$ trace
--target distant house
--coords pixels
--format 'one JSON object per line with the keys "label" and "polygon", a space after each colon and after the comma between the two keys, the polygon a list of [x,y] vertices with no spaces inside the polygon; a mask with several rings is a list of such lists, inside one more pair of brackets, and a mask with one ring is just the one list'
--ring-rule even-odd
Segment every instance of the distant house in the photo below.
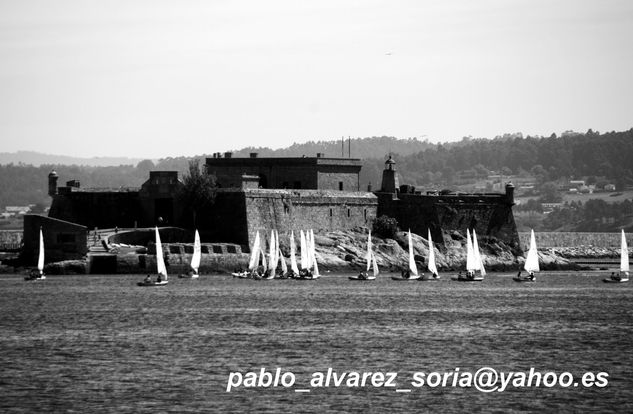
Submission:
{"label": "distant house", "polygon": [[562,207],[563,204],[561,203],[542,203],[543,211],[545,214],[549,213],[558,208]]}
{"label": "distant house", "polygon": [[570,180],[569,184],[573,187],[579,188],[585,186],[585,181],[583,180]]}
{"label": "distant house", "polygon": [[614,191],[616,190],[616,186],[613,184],[607,184],[604,186],[604,190],[607,191]]}
{"label": "distant house", "polygon": [[23,214],[21,215],[28,213],[32,209],[28,206],[7,206],[4,210],[8,213],[19,214]]}

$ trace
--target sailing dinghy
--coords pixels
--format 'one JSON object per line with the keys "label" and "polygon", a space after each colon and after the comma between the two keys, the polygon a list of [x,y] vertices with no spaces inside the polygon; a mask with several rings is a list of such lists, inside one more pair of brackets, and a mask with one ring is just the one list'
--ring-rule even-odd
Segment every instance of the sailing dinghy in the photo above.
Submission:
{"label": "sailing dinghy", "polygon": [[[469,230],[467,228],[467,235],[466,246],[467,250],[466,271],[466,276],[462,276],[461,273],[456,278],[452,278],[452,280],[466,282],[483,281],[483,277],[485,274],[481,257],[479,253],[478,245],[474,228],[473,231],[473,237],[472,242]],[[479,275],[475,274],[478,270],[481,271]]]}
{"label": "sailing dinghy", "polygon": [[538,253],[535,239],[535,235],[533,230],[531,230],[530,245],[524,266],[525,271],[527,271],[528,275],[523,277],[518,275],[512,279],[518,282],[535,282],[536,280],[534,273],[540,271],[538,257]]}
{"label": "sailing dinghy", "polygon": [[45,250],[43,238],[42,228],[40,226],[39,237],[39,247],[37,269],[32,270],[29,276],[26,276],[24,279],[28,281],[45,280],[46,278],[43,271],[44,267],[44,260]]}
{"label": "sailing dinghy", "polygon": [[425,281],[431,281],[440,280],[435,260],[435,254],[434,247],[430,231],[428,228],[429,257],[428,260],[428,265],[427,267],[431,275],[424,275],[418,280]]}
{"label": "sailing dinghy", "polygon": [[611,278],[602,280],[606,283],[623,283],[629,281],[629,260],[628,249],[625,234],[623,229],[621,235],[621,241],[620,264],[620,270],[619,275],[612,274]]}
{"label": "sailing dinghy", "polygon": [[408,269],[403,270],[400,277],[396,276],[392,276],[392,280],[401,281],[412,281],[417,280],[420,278],[414,258],[413,245],[410,229],[408,233],[409,256],[408,265]]}
{"label": "sailing dinghy", "polygon": [[199,277],[198,269],[199,269],[201,258],[201,245],[200,238],[199,234],[197,230],[195,230],[194,242],[193,253],[191,262],[190,267],[191,267],[190,271],[186,274],[177,276],[180,278],[188,278],[195,279]]}
{"label": "sailing dinghy", "polygon": [[[372,246],[371,235],[371,229],[368,235],[367,247],[366,260],[366,271],[362,272],[362,270],[359,275],[355,276],[351,276],[347,277],[351,280],[360,281],[370,281],[375,280],[379,272],[375,256],[373,252]],[[372,270],[372,274],[370,274],[370,267]]]}
{"label": "sailing dinghy", "polygon": [[168,284],[168,276],[165,264],[163,255],[163,251],[158,228],[156,226],[155,230],[155,234],[157,271],[158,275],[156,280],[151,280],[149,274],[146,279],[141,282],[136,283],[138,286],[147,287],[159,286],[163,286]]}

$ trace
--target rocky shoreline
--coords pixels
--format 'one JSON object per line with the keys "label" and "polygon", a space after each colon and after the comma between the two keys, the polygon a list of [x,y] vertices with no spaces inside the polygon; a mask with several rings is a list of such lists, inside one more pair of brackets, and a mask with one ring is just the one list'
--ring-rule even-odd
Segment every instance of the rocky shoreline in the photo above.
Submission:
{"label": "rocky shoreline", "polygon": [[[365,260],[367,236],[367,229],[349,230],[315,234],[317,256],[321,272],[333,272],[350,273],[357,272],[366,266]],[[539,250],[539,260],[542,270],[573,270],[590,269],[576,265],[572,259],[580,257],[619,257],[619,252],[614,249],[596,248],[583,248],[577,246],[569,249],[551,248]],[[481,237],[479,243],[486,271],[516,271],[521,268],[525,259],[520,251],[511,248],[495,238]],[[388,272],[398,272],[408,261],[408,244],[406,232],[399,232],[392,238],[371,237],[379,269]],[[443,235],[448,242],[440,248],[435,247],[436,262],[440,272],[464,270],[466,258],[464,235],[459,232],[448,232]],[[236,254],[203,254],[200,271],[204,274],[226,274],[240,267],[246,268],[249,257],[247,253]],[[155,258],[154,254],[140,253],[132,248],[116,253],[116,273],[146,273],[155,267]],[[48,263],[45,268],[46,274],[84,274],[91,273],[89,259],[68,261]],[[412,233],[415,257],[419,269],[426,272],[426,260],[429,255],[427,239]],[[191,254],[170,254],[169,259],[171,274],[186,273]],[[26,268],[14,267],[10,260],[0,265],[0,273],[19,273],[26,272]],[[281,240],[281,249],[287,258],[290,250],[287,241]]]}

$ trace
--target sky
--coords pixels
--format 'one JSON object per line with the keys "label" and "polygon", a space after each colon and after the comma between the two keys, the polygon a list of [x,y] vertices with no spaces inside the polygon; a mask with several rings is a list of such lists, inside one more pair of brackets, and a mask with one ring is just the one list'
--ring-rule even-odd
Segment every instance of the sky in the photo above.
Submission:
{"label": "sky", "polygon": [[54,0],[0,0],[0,152],[27,150],[82,157],[120,156],[152,158],[200,155],[252,146],[279,148],[299,142],[382,135],[442,142],[459,140],[465,136],[491,138],[508,132],[547,136],[568,130],[621,131],[633,128],[633,0],[304,0],[229,1],[219,0]]}

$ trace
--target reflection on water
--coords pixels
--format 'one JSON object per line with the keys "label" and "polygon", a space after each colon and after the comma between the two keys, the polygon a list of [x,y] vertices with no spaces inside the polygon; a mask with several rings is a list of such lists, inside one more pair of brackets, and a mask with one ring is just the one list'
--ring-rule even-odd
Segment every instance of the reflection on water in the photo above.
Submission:
{"label": "reflection on water", "polygon": [[[394,282],[385,278],[369,283],[350,282],[343,276],[327,276],[315,282],[237,280],[226,276],[204,276],[197,280],[172,279],[166,288],[141,288],[134,285],[143,276],[53,276],[43,282],[26,283],[16,276],[0,276],[0,410],[24,412],[94,411],[105,412],[343,412],[427,411],[452,412],[497,409],[501,412],[538,411],[632,411],[633,323],[632,286],[603,284],[598,276],[562,274],[541,275],[537,284],[517,284],[507,275],[491,275],[484,283],[430,282]],[[475,371],[484,365],[507,371],[569,371],[578,377],[586,371],[609,372],[609,385],[604,388],[509,388],[506,392],[482,393],[473,388],[411,388],[412,374],[419,371]],[[397,387],[413,389],[411,393],[398,393],[392,388],[331,386],[311,389],[311,393],[295,393],[294,388],[308,389],[312,372],[326,372],[330,367],[339,372],[398,372]],[[296,376],[294,387],[241,388],[226,393],[229,372],[274,371],[277,367]]]}

